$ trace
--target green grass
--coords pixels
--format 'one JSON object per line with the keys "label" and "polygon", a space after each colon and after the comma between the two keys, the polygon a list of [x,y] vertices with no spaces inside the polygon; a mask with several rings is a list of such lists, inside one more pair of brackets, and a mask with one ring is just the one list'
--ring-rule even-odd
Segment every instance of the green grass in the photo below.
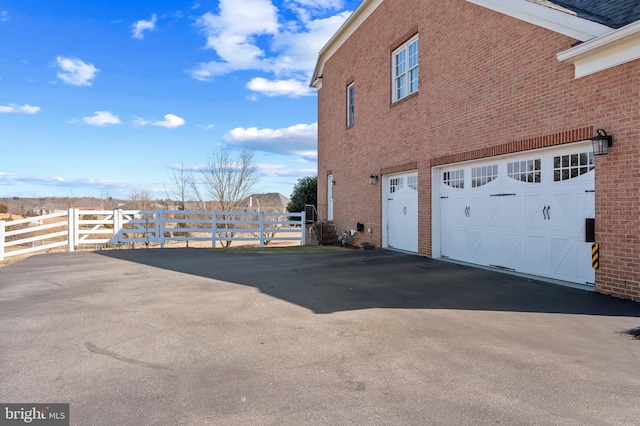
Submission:
{"label": "green grass", "polygon": [[327,253],[343,252],[347,249],[336,246],[324,246],[306,245],[304,246],[283,246],[271,247],[267,246],[262,248],[258,247],[248,247],[244,246],[238,247],[220,248],[216,248],[215,252],[221,253],[238,254],[251,254],[255,253],[262,254],[304,254]]}

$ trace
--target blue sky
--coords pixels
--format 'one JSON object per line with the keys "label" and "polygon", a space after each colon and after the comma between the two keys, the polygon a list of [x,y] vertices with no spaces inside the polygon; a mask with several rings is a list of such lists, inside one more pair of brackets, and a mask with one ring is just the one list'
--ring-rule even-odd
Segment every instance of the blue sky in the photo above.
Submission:
{"label": "blue sky", "polygon": [[174,170],[182,164],[195,171],[206,165],[212,149],[225,144],[231,150],[246,146],[254,150],[261,177],[257,192],[279,192],[289,197],[297,178],[317,174],[317,101],[315,91],[308,87],[318,52],[360,2],[345,0],[170,0],[143,1],[119,0],[100,2],[77,0],[0,0],[0,197],[86,196],[128,198],[133,191],[147,190],[156,198],[165,198],[164,188],[171,186]]}

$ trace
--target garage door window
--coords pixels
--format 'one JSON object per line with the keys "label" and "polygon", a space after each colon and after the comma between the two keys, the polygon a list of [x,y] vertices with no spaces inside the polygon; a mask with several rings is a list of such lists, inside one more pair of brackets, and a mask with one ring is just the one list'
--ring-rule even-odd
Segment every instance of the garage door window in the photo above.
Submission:
{"label": "garage door window", "polygon": [[410,176],[408,177],[407,178],[407,183],[408,187],[414,190],[417,190],[418,185],[418,181],[417,176]]}
{"label": "garage door window", "polygon": [[464,188],[464,169],[460,170],[450,171],[443,173],[443,183],[449,186],[456,188]]}
{"label": "garage door window", "polygon": [[534,160],[527,160],[508,163],[507,168],[507,174],[510,178],[524,182],[533,183],[541,183],[541,159],[536,159]]}
{"label": "garage door window", "polygon": [[587,173],[595,168],[595,164],[593,152],[582,152],[573,154],[554,157],[554,182],[562,181],[571,179]]}
{"label": "garage door window", "polygon": [[403,184],[403,178],[391,178],[389,181],[390,185],[389,187],[389,191],[390,193],[394,193],[402,188]]}
{"label": "garage door window", "polygon": [[484,166],[472,168],[472,188],[479,187],[485,185],[498,177],[498,165],[491,165],[489,166]]}

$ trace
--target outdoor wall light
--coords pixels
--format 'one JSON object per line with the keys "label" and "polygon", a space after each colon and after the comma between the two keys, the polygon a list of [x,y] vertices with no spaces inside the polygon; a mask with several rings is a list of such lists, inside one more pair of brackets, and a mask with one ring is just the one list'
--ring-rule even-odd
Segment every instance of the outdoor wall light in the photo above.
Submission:
{"label": "outdoor wall light", "polygon": [[369,182],[371,185],[375,185],[378,181],[378,175],[372,174],[369,177]]}
{"label": "outdoor wall light", "polygon": [[608,152],[608,148],[612,146],[612,142],[613,138],[610,134],[609,136],[606,131],[602,129],[597,129],[596,131],[597,135],[591,138],[593,149],[594,155],[606,155]]}

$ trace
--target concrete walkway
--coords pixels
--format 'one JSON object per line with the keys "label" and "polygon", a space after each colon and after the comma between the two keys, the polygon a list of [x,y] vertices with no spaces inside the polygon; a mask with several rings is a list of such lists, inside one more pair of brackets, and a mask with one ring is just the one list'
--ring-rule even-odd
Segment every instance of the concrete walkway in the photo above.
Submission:
{"label": "concrete walkway", "polygon": [[640,342],[628,333],[640,327],[640,304],[508,275],[383,250],[304,255],[260,254],[225,254],[199,248],[64,253],[34,256],[0,270],[0,402],[69,402],[72,425],[392,425],[586,425],[637,425],[640,418]]}

